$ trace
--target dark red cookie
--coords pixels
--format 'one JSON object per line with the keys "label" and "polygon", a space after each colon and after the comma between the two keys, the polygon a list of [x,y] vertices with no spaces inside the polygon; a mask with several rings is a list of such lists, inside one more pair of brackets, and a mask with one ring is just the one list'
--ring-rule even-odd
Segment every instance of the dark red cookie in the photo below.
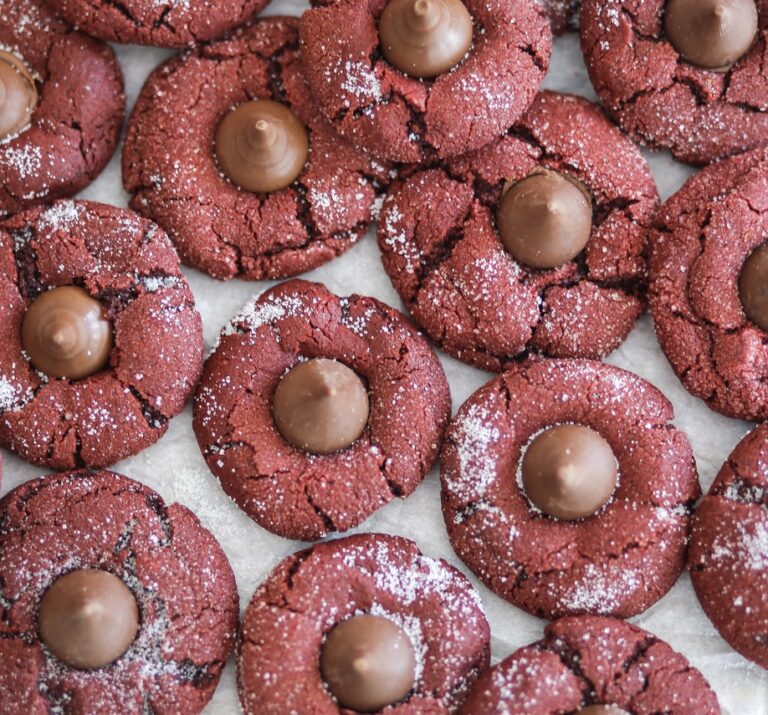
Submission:
{"label": "dark red cookie", "polygon": [[727,71],[720,72],[703,69],[684,60],[668,40],[664,28],[665,0],[584,0],[581,15],[581,41],[586,63],[594,88],[625,131],[652,148],[668,148],[678,160],[702,165],[762,144],[768,136],[768,77],[763,61],[766,50],[765,33],[768,26],[768,0],[757,0],[760,30],[757,41],[749,52]]}
{"label": "dark red cookie", "polygon": [[[202,325],[191,291],[179,269],[178,259],[166,235],[156,225],[128,211],[86,201],[61,201],[47,208],[32,209],[0,222],[0,444],[28,461],[58,469],[104,466],[136,453],[157,441],[165,433],[169,420],[183,409],[199,377],[203,359]],[[113,327],[114,345],[106,368],[81,380],[53,379],[34,369],[22,345],[21,327],[31,302],[52,287],[77,285],[102,304]]]}
{"label": "dark red cookie", "polygon": [[762,424],[745,437],[735,448],[724,464],[710,490],[699,506],[694,516],[689,557],[689,567],[694,587],[702,607],[721,635],[731,646],[745,657],[768,669],[768,511],[768,476],[765,471],[768,460],[768,426]]}
{"label": "dark red cookie", "polygon": [[246,714],[353,712],[340,708],[327,689],[318,667],[319,655],[326,635],[335,625],[354,615],[369,614],[384,616],[399,624],[409,636],[416,654],[416,684],[404,701],[385,709],[387,713],[441,715],[455,712],[481,671],[489,665],[489,629],[479,597],[465,577],[444,561],[425,557],[411,540],[383,534],[361,534],[317,545],[284,560],[256,592],[245,613],[238,662],[238,680],[241,703]]}
{"label": "dark red cookie", "polygon": [[[442,506],[449,537],[457,554],[492,590],[529,613],[549,618],[587,613],[628,617],[646,610],[672,587],[684,566],[691,511],[700,492],[692,451],[686,436],[671,425],[672,405],[655,387],[629,372],[591,360],[530,360],[499,375],[467,400],[449,427],[441,458]],[[520,466],[530,441],[548,427],[565,424],[584,425],[599,433],[610,445],[618,465],[618,484],[609,502],[592,516],[575,521],[565,521],[546,516],[529,501],[522,486]]]}
{"label": "dark red cookie", "polygon": [[705,401],[711,408],[728,416],[751,420],[768,419],[768,334],[745,316],[739,292],[739,275],[748,256],[764,242],[768,221],[768,150],[758,150],[712,166],[693,177],[661,209],[656,230],[652,233],[650,265],[650,308],[660,345],[688,391]]}
{"label": "dark red cookie", "polygon": [[34,80],[38,98],[29,122],[22,130],[0,138],[0,215],[16,212],[23,208],[74,194],[89,184],[105,167],[117,146],[125,108],[122,76],[113,52],[107,45],[77,32],[53,14],[43,0],[0,0],[0,48],[16,56]]}
{"label": "dark red cookie", "polygon": [[181,47],[218,38],[230,30],[250,20],[268,4],[268,0],[122,0],[118,3],[111,0],[48,0],[53,7],[71,22],[90,34],[106,40],[123,43],[132,43],[165,47]]}
{"label": "dark red cookie", "polygon": [[578,30],[581,0],[539,0],[549,18],[553,33],[556,35],[561,35],[570,30]]}
{"label": "dark red cookie", "polygon": [[[450,410],[450,394],[442,366],[427,342],[399,312],[372,298],[355,295],[339,299],[322,285],[294,279],[269,290],[248,304],[222,332],[220,342],[206,363],[194,403],[194,429],[201,449],[211,471],[219,478],[225,491],[257,522],[274,533],[294,539],[315,540],[330,532],[350,530],[394,497],[408,497],[434,465]],[[370,403],[370,417],[361,437],[345,450],[326,455],[312,455],[291,446],[277,430],[272,412],[272,396],[282,376],[301,361],[314,358],[331,358],[349,366],[366,382]]]}
{"label": "dark red cookie", "polygon": [[[320,117],[306,86],[297,48],[297,20],[293,18],[269,18],[223,42],[201,48],[158,67],[146,83],[129,123],[123,157],[123,174],[126,190],[134,194],[131,206],[167,229],[185,262],[221,279],[234,278],[258,279],[286,277],[312,269],[349,249],[362,236],[375,216],[377,200],[388,180],[387,170],[337,135],[330,125]],[[223,116],[235,106],[253,98],[268,98],[289,105],[309,129],[311,157],[299,178],[285,189],[268,194],[256,194],[239,188],[222,175],[213,150],[213,137]]]}
{"label": "dark red cookie", "polygon": [[542,12],[535,3],[469,0],[465,3],[474,20],[474,44],[461,64],[434,80],[421,80],[409,77],[393,67],[381,55],[377,24],[386,0],[336,0],[320,4],[303,15],[299,25],[307,80],[326,116],[340,132],[375,155],[388,160],[413,163],[460,154],[488,143],[514,123],[531,103],[547,69],[551,50],[551,33]]}
{"label": "dark red cookie", "polygon": [[[79,714],[199,713],[213,694],[236,637],[239,607],[234,573],[218,543],[189,510],[177,504],[166,505],[158,494],[139,483],[114,473],[81,471],[44,477],[21,485],[0,500],[0,597],[4,612],[0,624],[0,714],[60,712]],[[65,665],[41,644],[37,611],[46,592],[62,576],[78,569],[98,569],[119,577],[135,598],[141,615],[137,636],[124,654],[108,667],[88,671]]]}
{"label": "dark red cookie", "polygon": [[590,705],[605,704],[614,705],[631,714],[666,713],[670,715],[718,715],[720,711],[716,696],[702,674],[690,665],[686,658],[651,633],[623,621],[597,616],[565,617],[546,626],[544,639],[518,650],[479,678],[462,710],[462,715],[486,715],[490,713],[522,715],[548,715],[552,713],[579,712]]}
{"label": "dark red cookie", "polygon": [[[416,174],[393,186],[383,208],[378,234],[384,267],[415,320],[440,347],[453,356],[484,369],[498,371],[526,350],[558,357],[602,357],[614,350],[628,335],[645,306],[645,251],[647,228],[655,215],[658,198],[653,179],[638,149],[615,128],[595,105],[575,96],[543,92],[519,124],[503,138],[477,152]],[[522,265],[505,250],[496,228],[495,213],[506,184],[523,179],[540,166],[579,180],[593,196],[593,231],[585,250],[575,259],[551,270],[536,270]]]}

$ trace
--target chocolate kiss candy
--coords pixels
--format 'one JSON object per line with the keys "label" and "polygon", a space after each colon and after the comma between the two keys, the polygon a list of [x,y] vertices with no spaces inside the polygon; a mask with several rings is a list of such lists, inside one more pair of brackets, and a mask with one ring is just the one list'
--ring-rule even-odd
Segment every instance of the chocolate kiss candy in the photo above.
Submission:
{"label": "chocolate kiss candy", "polygon": [[406,74],[419,78],[433,78],[448,71],[460,62],[469,50],[473,37],[472,17],[461,0],[389,0],[379,20],[379,35],[382,51],[388,62]]}
{"label": "chocolate kiss candy", "polygon": [[764,331],[768,331],[768,243],[764,243],[749,256],[742,269],[739,280],[739,290],[742,303],[745,313],[749,319]]}
{"label": "chocolate kiss candy", "polygon": [[0,139],[14,135],[22,130],[29,124],[32,114],[38,102],[38,96],[35,82],[33,77],[20,58],[6,50],[0,50]]}
{"label": "chocolate kiss candy", "polygon": [[294,113],[286,106],[270,100],[256,100],[239,105],[225,116],[218,128],[215,140],[215,151],[220,166],[224,173],[233,183],[246,190],[259,193],[269,193],[284,189],[299,177],[306,163],[309,150],[309,140],[306,128]]}
{"label": "chocolate kiss candy", "polygon": [[615,705],[607,704],[593,704],[577,711],[582,715],[630,715],[627,711]]}
{"label": "chocolate kiss candy", "polygon": [[356,373],[344,364],[329,359],[313,359],[296,365],[283,377],[276,389],[273,401],[273,413],[278,430],[287,441],[305,451],[318,454],[327,454],[346,448],[359,438],[366,426],[369,413],[369,403],[366,388]]}
{"label": "chocolate kiss candy", "polygon": [[583,250],[590,238],[592,229],[592,201],[585,189],[574,180],[556,172],[542,169],[515,183],[503,195],[497,209],[497,224],[499,235],[508,252],[517,261],[533,268],[546,269],[554,268],[573,259]]}
{"label": "chocolate kiss candy", "polygon": [[575,520],[592,515],[606,503],[613,493],[617,479],[617,467],[615,457],[608,443],[595,431],[587,427],[578,425],[561,425],[547,429],[536,437],[527,448],[522,463],[522,479],[525,492],[532,503],[543,512],[558,519]]}
{"label": "chocolate kiss candy", "polygon": [[103,306],[84,290],[74,286],[63,286],[47,291],[34,300],[26,312],[22,326],[22,344],[35,368],[51,377],[78,380],[100,371],[107,363],[113,344],[112,324],[104,316]]}
{"label": "chocolate kiss candy", "polygon": [[415,680],[415,657],[412,643],[402,628],[388,618],[371,615],[358,615],[344,621],[331,630],[321,651],[320,660],[321,672],[329,690],[343,708],[364,712],[374,712],[403,699],[413,687]]}
{"label": "chocolate kiss candy", "polygon": [[664,19],[665,31],[670,42],[685,60],[706,69],[727,69],[747,53],[754,43],[758,32],[758,15],[755,0],[668,0]]}
{"label": "chocolate kiss candy", "polygon": [[38,616],[41,640],[58,660],[78,669],[94,669],[104,667],[123,655],[133,642],[138,631],[139,615],[136,599],[121,579],[108,572],[96,569],[84,569],[71,572],[55,581],[42,599]]}

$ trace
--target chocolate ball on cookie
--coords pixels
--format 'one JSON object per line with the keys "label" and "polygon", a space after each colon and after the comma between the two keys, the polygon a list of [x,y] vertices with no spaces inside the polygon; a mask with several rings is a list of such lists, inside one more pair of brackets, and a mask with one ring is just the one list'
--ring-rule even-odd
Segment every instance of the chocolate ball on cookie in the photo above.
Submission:
{"label": "chocolate ball on cookie", "polygon": [[5,139],[16,134],[28,126],[33,112],[38,102],[38,95],[35,80],[30,70],[20,56],[6,50],[0,50],[0,139]]}
{"label": "chocolate ball on cookie", "polygon": [[113,345],[113,330],[111,322],[104,316],[104,306],[81,288],[73,286],[61,286],[46,292],[32,302],[25,315],[22,325],[22,344],[34,367],[50,377],[78,380],[96,373],[107,364]]}
{"label": "chocolate ball on cookie", "polygon": [[68,573],[54,582],[41,601],[38,617],[41,640],[59,660],[75,668],[94,669],[106,666],[124,654],[134,640],[139,626],[139,612],[135,597],[122,580],[109,572],[96,569],[80,569]]}
{"label": "chocolate ball on cookie", "polygon": [[739,276],[739,289],[741,301],[746,315],[750,320],[763,330],[768,332],[768,243],[763,243],[746,259]]}

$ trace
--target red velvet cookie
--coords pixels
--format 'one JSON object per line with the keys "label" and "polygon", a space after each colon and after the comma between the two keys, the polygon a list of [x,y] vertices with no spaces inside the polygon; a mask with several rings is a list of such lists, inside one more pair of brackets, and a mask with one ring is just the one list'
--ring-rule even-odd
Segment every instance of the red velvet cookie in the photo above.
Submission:
{"label": "red velvet cookie", "polygon": [[177,256],[162,230],[131,212],[92,202],[61,201],[47,208],[32,209],[0,222],[0,444],[28,461],[58,469],[104,466],[136,453],[157,441],[165,433],[169,420],[183,409],[199,376],[203,359],[202,325],[190,289],[180,271]]}
{"label": "red velvet cookie", "polygon": [[768,514],[765,507],[768,502],[768,426],[762,424],[745,437],[736,447],[724,464],[710,490],[699,506],[693,520],[689,564],[693,584],[702,607],[721,635],[731,646],[745,657],[768,669]]}
{"label": "red velvet cookie", "polygon": [[[313,269],[349,249],[366,232],[388,179],[387,170],[337,135],[330,125],[320,117],[306,86],[297,48],[297,20],[293,18],[265,18],[227,41],[203,47],[174,59],[156,69],[145,85],[129,123],[123,157],[123,174],[126,190],[134,194],[131,207],[165,227],[179,250],[183,261],[220,279],[236,278],[257,279],[285,277]],[[232,108],[254,99],[272,99],[290,108],[309,131],[310,157],[299,176],[284,189],[259,194],[242,188],[225,176],[216,156],[214,135]]]}
{"label": "red velvet cookie", "polygon": [[[328,714],[358,711],[342,708],[324,674],[328,650],[340,629],[365,616],[376,616],[395,626],[410,646],[400,650],[400,661],[410,656],[410,689],[383,711],[388,713],[445,715],[455,712],[481,671],[489,665],[489,629],[479,597],[465,577],[444,561],[425,557],[413,542],[404,538],[381,534],[361,534],[313,546],[284,560],[257,590],[245,613],[238,662],[238,680],[241,704],[248,715],[264,715],[290,712]],[[360,639],[348,638],[349,647],[363,647]]]}
{"label": "red velvet cookie", "polygon": [[[158,494],[139,483],[114,473],[81,471],[44,477],[21,485],[0,500],[0,601],[4,609],[0,625],[0,714],[58,712],[85,715],[200,712],[211,697],[236,639],[239,607],[234,573],[218,543],[189,510],[177,504],[166,505]],[[107,655],[106,646],[119,646]]]}
{"label": "red velvet cookie", "polygon": [[117,145],[125,108],[122,76],[113,52],[107,45],[78,32],[54,15],[43,0],[0,0],[0,84],[3,100],[0,110],[0,215],[16,212],[23,208],[75,194],[89,184],[105,167]]}
{"label": "red velvet cookie", "polygon": [[570,30],[578,30],[581,0],[539,0],[549,18],[553,34],[557,35],[561,35]]}
{"label": "red velvet cookie", "polygon": [[712,166],[693,177],[661,209],[657,228],[651,236],[650,279],[650,305],[656,331],[661,347],[688,391],[706,402],[711,408],[728,416],[751,420],[768,419],[768,333],[747,316],[739,284],[749,259],[763,245],[768,227],[768,150],[759,150]]}
{"label": "red velvet cookie", "polygon": [[[765,35],[768,26],[768,0],[756,0],[759,29],[753,44],[740,59],[727,68],[716,71],[691,62],[670,42],[665,0],[583,0],[580,41],[594,88],[625,131],[652,148],[668,148],[678,160],[698,164],[729,156],[764,143],[768,137],[768,73],[763,60],[766,52]],[[728,33],[726,28],[709,41],[700,28],[689,31],[706,49],[716,47],[715,37]],[[710,7],[713,3],[702,0],[700,7]]]}
{"label": "red velvet cookie", "polygon": [[71,22],[90,34],[112,42],[132,43],[165,47],[181,47],[218,38],[230,30],[250,20],[268,4],[268,0],[122,0],[118,3],[111,0],[47,0],[55,9]]}
{"label": "red velvet cookie", "polygon": [[482,675],[475,685],[462,710],[462,715],[487,715],[491,713],[514,715],[547,715],[551,713],[580,712],[594,705],[613,705],[623,713],[683,715],[719,715],[720,711],[716,696],[702,674],[690,665],[686,658],[651,633],[619,620],[596,616],[565,617],[547,626],[542,640],[520,649]]}
{"label": "red velvet cookie", "polygon": [[[220,343],[206,362],[194,404],[194,429],[201,449],[211,471],[219,478],[225,491],[257,522],[274,533],[294,539],[315,540],[330,532],[350,530],[394,497],[408,497],[434,465],[445,425],[450,417],[450,392],[441,365],[426,340],[397,311],[370,297],[338,298],[319,284],[293,280],[269,290],[248,304],[222,332]],[[328,450],[304,449],[285,438],[288,427],[275,421],[287,411],[276,390],[302,364],[317,364],[318,358],[339,367],[360,384],[359,394],[368,399],[370,412],[344,444]],[[309,427],[336,424],[348,411],[355,393],[344,393],[341,401],[321,416],[300,394],[293,422],[307,422]]]}
{"label": "red velvet cookie", "polygon": [[301,46],[308,81],[326,117],[344,135],[373,154],[387,160],[412,163],[457,155],[488,143],[514,123],[531,103],[548,67],[551,50],[551,33],[541,10],[536,3],[466,0],[466,6],[474,26],[473,43],[465,57],[451,70],[426,79],[407,75],[385,59],[386,46],[379,39],[380,19],[388,3],[384,0],[334,0],[320,3],[303,15],[300,22]]}
{"label": "red velvet cookie", "polygon": [[[579,97],[543,92],[517,126],[492,145],[440,166],[422,171],[392,186],[383,208],[377,235],[386,272],[417,323],[445,352],[483,369],[499,371],[526,350],[557,357],[602,357],[619,347],[645,307],[645,251],[647,230],[655,214],[658,198],[653,179],[638,149],[607,120],[598,107]],[[550,270],[529,266],[507,249],[497,216],[507,197],[529,177],[542,172],[568,180],[573,192],[577,183],[589,198],[584,208],[587,245]],[[512,239],[522,234],[526,226],[545,225],[545,217],[536,216],[509,234]],[[566,240],[573,225],[573,213],[567,210],[559,215]]]}
{"label": "red velvet cookie", "polygon": [[[538,360],[530,360],[499,375],[467,400],[449,427],[441,458],[443,514],[452,546],[461,559],[496,593],[534,615],[549,618],[587,613],[628,617],[646,610],[672,587],[684,566],[691,511],[700,491],[691,448],[686,436],[671,425],[672,405],[656,388],[633,374],[605,364],[582,360]],[[557,472],[529,480],[527,459],[533,460],[534,445],[545,435],[554,435],[564,427],[578,426],[606,449],[619,476],[580,518],[555,518],[537,486],[561,508],[578,499],[580,484],[590,485],[598,472],[582,455],[571,460],[555,459],[551,446],[543,449],[544,464],[557,464]],[[594,458],[594,445],[587,445],[586,458]]]}

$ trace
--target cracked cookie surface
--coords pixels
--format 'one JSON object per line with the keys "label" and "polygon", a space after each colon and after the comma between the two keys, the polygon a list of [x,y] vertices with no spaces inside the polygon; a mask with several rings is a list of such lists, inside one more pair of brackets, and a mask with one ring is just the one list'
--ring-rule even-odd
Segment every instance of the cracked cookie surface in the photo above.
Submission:
{"label": "cracked cookie surface", "polygon": [[132,43],[165,47],[181,47],[219,38],[228,31],[249,21],[268,4],[268,0],[47,0],[55,9],[72,23],[93,36],[118,43]]}
{"label": "cracked cookie surface", "polygon": [[[349,530],[393,498],[409,496],[430,470],[437,456],[444,428],[450,416],[450,393],[442,367],[428,343],[399,312],[372,298],[357,296],[339,298],[319,284],[293,279],[256,297],[223,329],[219,344],[207,361],[195,396],[194,429],[205,459],[227,493],[257,522],[274,533],[294,539],[315,540],[330,532]],[[315,358],[336,359],[354,370],[367,386],[371,412],[363,435],[347,449],[327,455],[314,455],[293,447],[279,434],[272,415],[272,396],[282,376],[300,361]]]}
{"label": "cracked cookie surface", "polygon": [[341,710],[326,688],[318,666],[320,649],[326,634],[336,625],[351,616],[366,613],[387,617],[399,624],[411,640],[416,657],[416,683],[404,701],[388,707],[384,711],[406,715],[445,715],[455,713],[481,671],[489,665],[489,628],[478,594],[460,572],[446,562],[423,555],[412,540],[381,534],[361,534],[313,546],[284,560],[260,586],[245,612],[238,661],[238,681],[241,704],[248,715],[296,712],[331,715],[352,710]]}
{"label": "cracked cookie surface", "polygon": [[[123,179],[126,190],[133,195],[131,207],[158,222],[170,235],[185,262],[220,279],[238,278],[249,279],[282,278],[310,270],[343,253],[365,234],[389,179],[387,169],[342,138],[322,119],[306,86],[298,52],[297,18],[263,19],[228,40],[196,49],[157,68],[145,84],[129,124],[123,156]],[[221,120],[232,107],[256,98],[277,100],[291,108],[308,129],[310,137],[310,157],[301,175],[288,188],[269,194],[257,194],[239,188],[222,175],[214,153],[214,135]]]}
{"label": "cracked cookie surface", "polygon": [[548,67],[552,41],[550,29],[542,11],[536,3],[470,0],[465,3],[474,20],[474,44],[458,66],[434,80],[423,81],[406,76],[387,62],[381,54],[377,24],[387,0],[334,0],[317,4],[300,18],[302,51],[307,79],[326,117],[342,134],[381,159],[412,163],[453,156],[487,144],[513,124],[531,103]]}
{"label": "cracked cookie surface", "polygon": [[[671,425],[672,405],[657,389],[632,373],[594,361],[532,359],[501,374],[469,398],[448,428],[441,457],[442,509],[450,540],[456,553],[494,592],[532,614],[548,618],[587,613],[628,617],[646,610],[670,589],[683,569],[691,512],[700,492],[692,450],[686,436]],[[618,484],[609,502],[594,515],[577,521],[562,521],[542,514],[530,503],[522,487],[520,465],[528,443],[547,427],[574,423],[596,430],[609,444],[618,462]]]}
{"label": "cracked cookie surface", "polygon": [[745,56],[726,72],[704,70],[685,61],[667,40],[663,28],[664,0],[584,0],[581,15],[581,41],[586,63],[594,88],[623,129],[635,138],[653,148],[668,148],[678,160],[696,164],[705,164],[765,143],[768,136],[768,73],[766,66],[768,19],[768,0],[756,0],[760,29],[756,43]]}
{"label": "cracked cookie surface", "polygon": [[693,522],[689,560],[689,567],[695,591],[704,610],[721,635],[735,650],[768,670],[768,511],[768,426],[762,424],[746,436],[735,448],[724,464],[710,490],[697,509]]}
{"label": "cracked cookie surface", "polygon": [[[413,175],[393,185],[383,207],[377,234],[384,267],[414,319],[443,350],[463,361],[487,370],[499,371],[526,350],[556,357],[604,357],[622,343],[645,308],[645,251],[647,230],[655,214],[658,197],[653,179],[638,149],[611,124],[597,106],[575,96],[542,92],[520,122],[502,138],[480,150]],[[575,259],[553,270],[535,270],[521,265],[505,250],[495,226],[496,206],[507,183],[521,180],[541,165],[579,180],[593,195],[593,230],[585,250]]]}
{"label": "cracked cookie surface", "polygon": [[[178,257],[166,235],[154,224],[126,210],[86,201],[60,201],[46,208],[32,209],[0,222],[0,443],[27,461],[59,469],[106,466],[138,452],[157,441],[166,432],[169,420],[183,409],[201,372],[203,356],[202,324],[190,289],[179,269]],[[79,381],[48,378],[33,368],[21,345],[21,327],[28,305],[45,291],[60,285],[78,285],[103,304],[107,318],[112,321],[115,342],[106,369]]]}
{"label": "cracked cookie surface", "polygon": [[[21,485],[0,500],[0,680],[2,715],[56,712],[78,715],[138,714],[152,712],[159,715],[200,712],[211,697],[236,639],[239,607],[234,574],[219,544],[188,509],[177,504],[166,505],[158,494],[139,483],[114,473],[81,471],[43,477]],[[57,578],[82,567],[103,569],[122,579],[137,600],[141,619],[137,637],[127,651],[113,664],[97,670],[79,670],[59,662],[39,641],[37,614],[41,598]]]}
{"label": "cracked cookie surface", "polygon": [[686,658],[653,634],[623,621],[597,616],[565,617],[547,626],[542,640],[520,649],[482,675],[474,687],[462,710],[462,715],[546,715],[578,711],[593,704],[613,704],[628,712],[641,714],[664,713],[671,715],[719,715],[720,711],[716,696],[702,674],[690,665]]}
{"label": "cracked cookie surface", "polygon": [[765,241],[768,221],[768,150],[758,150],[709,167],[689,180],[662,208],[650,241],[650,306],[656,332],[662,349],[687,390],[707,403],[712,409],[728,416],[757,421],[768,418],[768,335],[745,316],[739,293],[739,275],[747,257]]}
{"label": "cracked cookie surface", "polygon": [[36,79],[39,100],[27,128],[0,142],[0,215],[13,213],[30,206],[73,195],[93,181],[107,164],[117,145],[125,110],[122,75],[113,51],[107,45],[75,31],[53,13],[42,0],[0,0],[0,46],[18,55]]}

